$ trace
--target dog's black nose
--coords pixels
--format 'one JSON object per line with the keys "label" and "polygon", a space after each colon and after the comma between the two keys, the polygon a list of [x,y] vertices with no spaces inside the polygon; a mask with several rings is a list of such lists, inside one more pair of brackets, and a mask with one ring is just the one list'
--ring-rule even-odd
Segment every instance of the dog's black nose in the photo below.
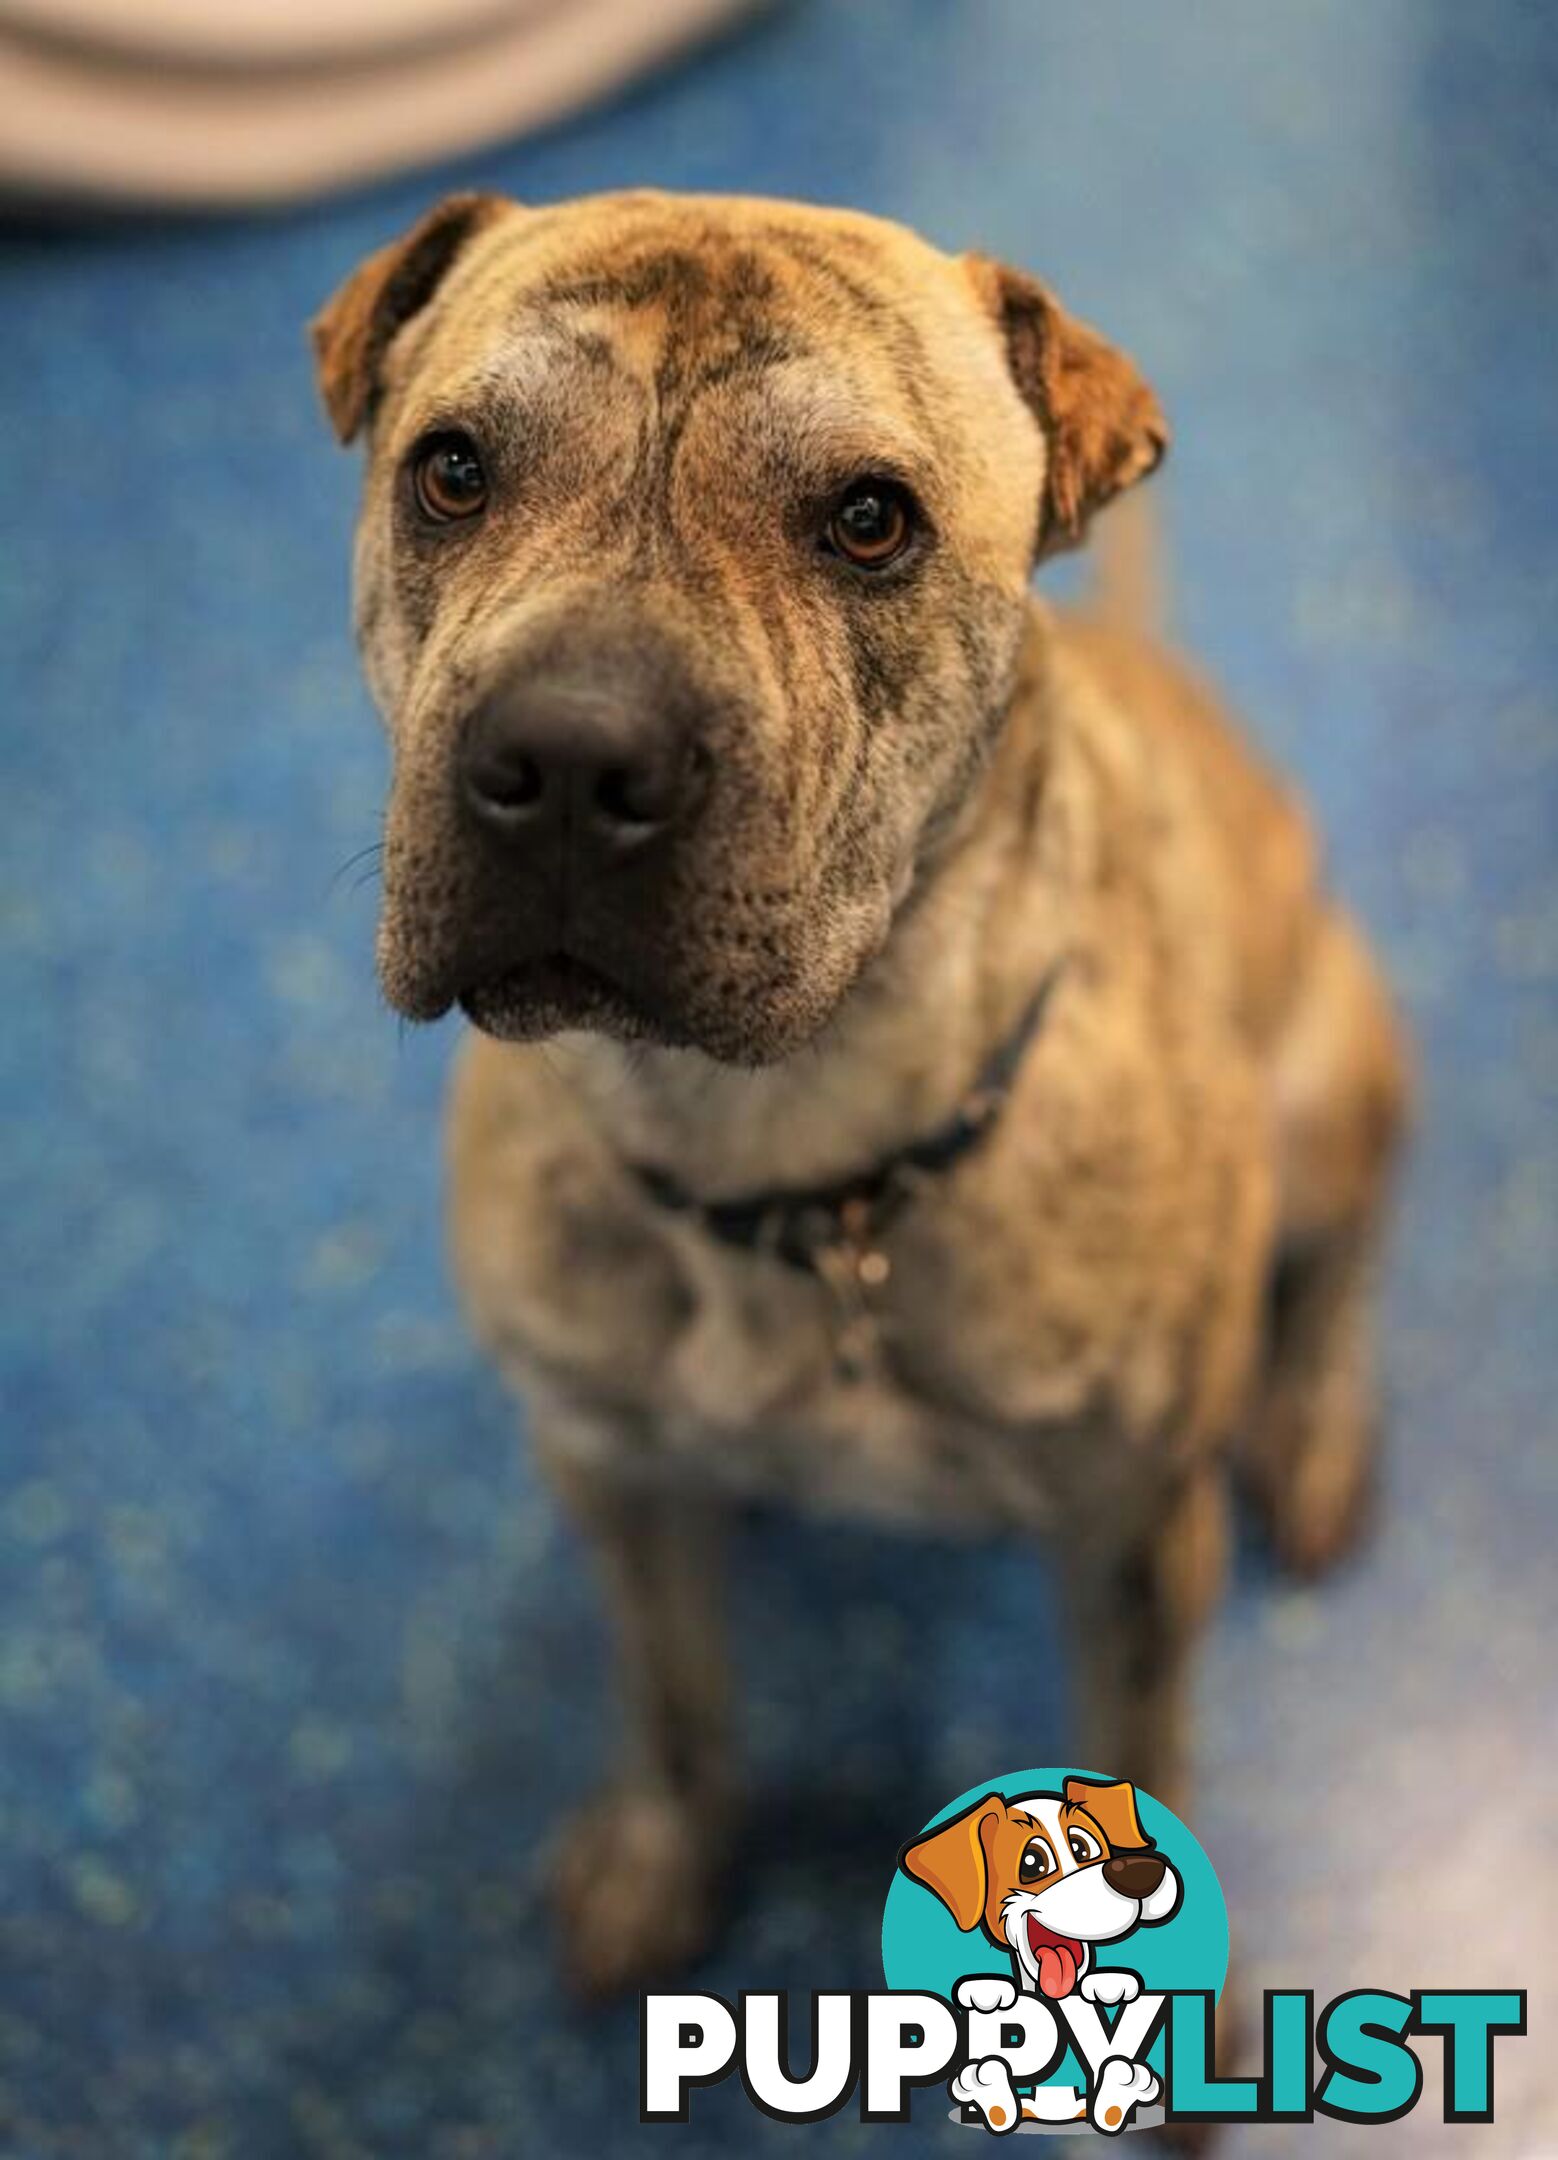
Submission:
{"label": "dog's black nose", "polygon": [[546,673],[504,684],[487,696],[468,721],[461,749],[461,782],[468,808],[485,831],[517,846],[559,832],[584,851],[615,855],[638,849],[691,816],[706,776],[707,760],[694,740],[685,715],[673,701],[650,697],[635,703],[631,695],[578,674]]}
{"label": "dog's black nose", "polygon": [[1103,1871],[1105,1881],[1122,1895],[1137,1900],[1145,1899],[1158,1888],[1165,1874],[1165,1861],[1156,1852],[1142,1851],[1115,1854],[1105,1861]]}

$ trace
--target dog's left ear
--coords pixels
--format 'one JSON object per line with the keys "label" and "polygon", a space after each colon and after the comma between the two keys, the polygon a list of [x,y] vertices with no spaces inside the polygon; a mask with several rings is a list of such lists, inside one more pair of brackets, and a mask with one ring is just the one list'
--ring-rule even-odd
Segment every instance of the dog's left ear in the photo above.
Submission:
{"label": "dog's left ear", "polygon": [[362,427],[380,390],[382,362],[397,331],[426,306],[462,249],[476,233],[514,207],[503,197],[466,191],[446,197],[398,239],[374,252],[351,274],[309,325],[321,395],[338,440],[348,444]]}
{"label": "dog's left ear", "polygon": [[1047,462],[1035,560],[1080,544],[1092,515],[1116,494],[1153,471],[1169,447],[1170,431],[1156,396],[1132,360],[1090,326],[1070,314],[1039,279],[976,253],[962,259],[979,296],[1001,330],[1014,383],[1038,422],[1046,443]]}
{"label": "dog's left ear", "polygon": [[1103,1831],[1113,1851],[1151,1848],[1152,1842],[1139,1820],[1134,1786],[1130,1782],[1097,1783],[1071,1776],[1065,1780],[1064,1793],[1068,1803],[1086,1808]]}

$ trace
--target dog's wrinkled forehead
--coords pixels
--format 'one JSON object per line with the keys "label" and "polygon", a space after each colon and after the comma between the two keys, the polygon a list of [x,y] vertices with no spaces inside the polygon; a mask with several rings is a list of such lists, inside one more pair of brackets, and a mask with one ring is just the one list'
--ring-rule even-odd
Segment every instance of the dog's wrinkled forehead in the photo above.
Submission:
{"label": "dog's wrinkled forehead", "polygon": [[948,256],[899,225],[859,213],[772,201],[632,192],[531,209],[492,195],[453,195],[354,270],[312,324],[321,390],[337,434],[348,441],[370,425],[378,454],[462,401],[509,392],[511,425],[547,432],[548,413],[620,455],[611,421],[630,412],[629,387],[646,397],[666,470],[674,466],[699,402],[717,397],[743,420],[726,438],[743,451],[775,446],[804,466],[826,450],[829,430],[890,466],[896,442],[936,483],[979,572],[1010,578],[1012,563],[1079,544],[1093,512],[1159,462],[1168,431],[1149,387],[1126,355],[1064,309],[1041,280],[977,254]]}
{"label": "dog's wrinkled forehead", "polygon": [[[556,484],[575,491],[611,473],[642,514],[661,508],[691,470],[702,508],[718,511],[718,461],[743,474],[826,481],[860,461],[913,482],[931,509],[953,514],[957,497],[980,496],[985,541],[996,553],[1025,541],[1041,446],[1014,418],[1021,410],[1002,351],[964,271],[907,231],[856,215],[714,200],[631,196],[593,199],[536,212],[509,205],[468,241],[428,307],[410,320],[386,357],[382,398],[392,448],[455,417],[527,434],[532,454],[569,452]],[[1031,447],[1035,471],[1012,482],[1012,438]]]}

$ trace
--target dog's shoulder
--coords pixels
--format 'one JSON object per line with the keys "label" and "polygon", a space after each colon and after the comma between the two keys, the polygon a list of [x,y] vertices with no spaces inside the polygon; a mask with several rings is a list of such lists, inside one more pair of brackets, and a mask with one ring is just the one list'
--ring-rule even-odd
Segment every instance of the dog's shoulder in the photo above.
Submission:
{"label": "dog's shoulder", "polygon": [[1280,1023],[1300,954],[1314,924],[1321,879],[1315,828],[1296,789],[1272,768],[1200,673],[1154,638],[1076,610],[1053,614],[1051,680],[1061,688],[1072,726],[1089,739],[1095,758],[1107,765],[1116,837],[1143,841],[1137,861],[1155,887],[1154,900],[1202,942],[1215,937],[1225,942],[1235,1020],[1254,1044],[1267,1043]]}

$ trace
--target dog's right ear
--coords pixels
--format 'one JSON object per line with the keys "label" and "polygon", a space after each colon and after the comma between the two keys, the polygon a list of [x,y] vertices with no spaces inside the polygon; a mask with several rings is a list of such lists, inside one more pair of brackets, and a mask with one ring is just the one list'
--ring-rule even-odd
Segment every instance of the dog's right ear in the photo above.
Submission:
{"label": "dog's right ear", "polygon": [[347,279],[310,324],[318,384],[331,423],[340,442],[349,443],[367,420],[379,391],[383,359],[397,331],[426,305],[466,244],[477,233],[514,206],[498,195],[467,192],[449,196],[428,212],[405,234],[369,256]]}
{"label": "dog's right ear", "polygon": [[905,1873],[932,1891],[950,1911],[960,1930],[967,1932],[975,1928],[983,1918],[989,1890],[989,1864],[985,1838],[988,1825],[1004,1818],[1007,1805],[1000,1794],[990,1793],[968,1810],[905,1848],[899,1859]]}

